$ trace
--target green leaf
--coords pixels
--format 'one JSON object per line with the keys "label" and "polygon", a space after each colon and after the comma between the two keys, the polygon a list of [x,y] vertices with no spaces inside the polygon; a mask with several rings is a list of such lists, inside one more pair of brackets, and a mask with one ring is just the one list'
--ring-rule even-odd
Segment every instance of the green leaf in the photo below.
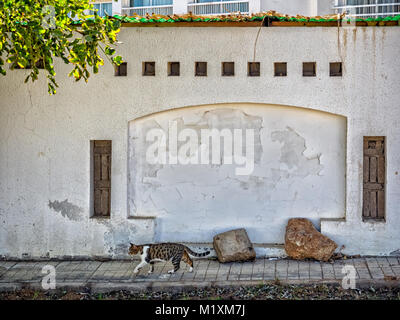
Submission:
{"label": "green leaf", "polygon": [[114,54],[116,50],[115,49],[108,46],[106,46],[105,51],[106,54],[111,56],[112,55]]}
{"label": "green leaf", "polygon": [[116,56],[113,58],[113,62],[118,66],[123,62],[122,57],[120,56]]}
{"label": "green leaf", "polygon": [[[69,75],[74,77],[77,82],[84,77],[85,81],[90,77],[90,72],[97,73],[104,62],[98,51],[104,47],[105,56],[111,63],[122,62],[122,58],[112,57],[116,52],[112,45],[117,41],[117,37],[121,23],[118,19],[102,18],[97,15],[89,15],[88,11],[93,10],[93,5],[87,0],[43,0],[39,1],[17,0],[0,1],[0,73],[6,76],[6,68],[1,67],[5,62],[9,64],[12,71],[18,66],[26,69],[32,65],[29,74],[24,81],[36,81],[40,73],[45,72],[47,76],[49,94],[55,94],[57,85],[55,78],[56,72],[54,65],[57,59],[61,59],[65,64],[70,64],[72,69]],[[42,58],[44,62],[44,69],[38,69],[35,63]]]}

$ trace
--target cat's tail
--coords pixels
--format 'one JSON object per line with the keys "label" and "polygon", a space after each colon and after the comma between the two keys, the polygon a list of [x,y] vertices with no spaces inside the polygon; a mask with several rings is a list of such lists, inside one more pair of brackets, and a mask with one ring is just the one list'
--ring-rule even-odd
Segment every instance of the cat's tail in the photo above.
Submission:
{"label": "cat's tail", "polygon": [[210,254],[210,251],[207,251],[200,253],[195,252],[189,248],[190,247],[185,246],[185,250],[186,250],[188,254],[196,257],[202,257],[206,256]]}

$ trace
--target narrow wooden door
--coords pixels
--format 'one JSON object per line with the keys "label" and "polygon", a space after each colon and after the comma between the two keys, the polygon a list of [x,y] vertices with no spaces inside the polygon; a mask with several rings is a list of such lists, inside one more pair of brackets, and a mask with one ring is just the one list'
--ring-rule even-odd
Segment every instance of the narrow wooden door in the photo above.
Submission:
{"label": "narrow wooden door", "polygon": [[100,216],[105,217],[110,216],[111,196],[111,140],[94,140],[92,146],[93,154],[92,158],[93,164],[93,183],[94,191],[93,189],[94,202],[93,206],[94,210],[94,216]]}
{"label": "narrow wooden door", "polygon": [[364,137],[364,144],[363,148],[364,152],[363,169],[363,218],[368,219],[385,219],[385,179],[386,175],[385,160],[385,137]]}

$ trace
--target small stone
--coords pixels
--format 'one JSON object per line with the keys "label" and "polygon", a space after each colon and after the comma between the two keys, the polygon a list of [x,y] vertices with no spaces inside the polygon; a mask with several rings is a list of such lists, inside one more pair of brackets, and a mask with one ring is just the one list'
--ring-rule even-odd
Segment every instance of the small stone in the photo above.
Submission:
{"label": "small stone", "polygon": [[322,261],[328,261],[331,257],[337,247],[336,243],[316,230],[312,223],[308,219],[302,218],[293,218],[288,221],[286,229],[285,240],[285,250],[289,257],[295,259],[299,260],[307,258],[311,258]]}
{"label": "small stone", "polygon": [[217,235],[213,238],[213,243],[219,262],[226,263],[224,262],[242,261],[255,260],[256,254],[252,244],[247,234],[246,230],[242,228],[242,229],[231,230]]}

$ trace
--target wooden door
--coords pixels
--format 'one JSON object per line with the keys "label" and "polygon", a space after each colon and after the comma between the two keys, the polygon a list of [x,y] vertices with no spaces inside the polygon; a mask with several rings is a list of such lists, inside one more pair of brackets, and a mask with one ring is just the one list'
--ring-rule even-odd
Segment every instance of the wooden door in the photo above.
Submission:
{"label": "wooden door", "polygon": [[364,137],[364,144],[363,149],[364,153],[363,168],[363,218],[368,219],[385,219],[385,178],[386,174],[385,161],[385,137]]}
{"label": "wooden door", "polygon": [[111,140],[93,140],[92,150],[93,154],[92,158],[93,164],[93,183],[94,191],[93,189],[94,201],[93,207],[94,209],[94,216],[106,217],[110,217],[111,193]]}

